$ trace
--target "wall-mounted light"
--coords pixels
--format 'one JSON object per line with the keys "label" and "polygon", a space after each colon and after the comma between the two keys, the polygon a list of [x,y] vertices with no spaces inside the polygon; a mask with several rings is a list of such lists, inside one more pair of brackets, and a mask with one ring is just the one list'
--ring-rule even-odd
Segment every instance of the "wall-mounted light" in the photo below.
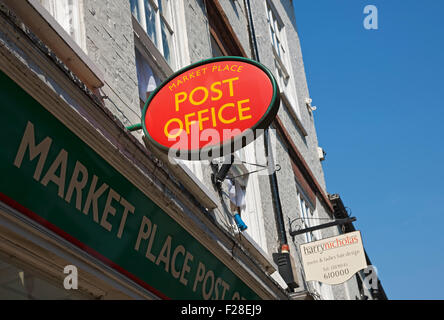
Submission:
{"label": "wall-mounted light", "polygon": [[305,100],[307,108],[311,111],[315,111],[317,108],[316,106],[312,106],[312,99],[310,98],[306,98],[306,100]]}
{"label": "wall-mounted light", "polygon": [[219,189],[221,184],[225,179],[230,169],[233,164],[235,158],[234,154],[232,154],[229,156],[230,158],[228,163],[224,163],[217,172],[216,174],[212,174],[211,178],[214,185]]}
{"label": "wall-mounted light", "polygon": [[326,153],[324,149],[318,146],[318,156],[320,160],[320,161],[324,161],[327,153]]}

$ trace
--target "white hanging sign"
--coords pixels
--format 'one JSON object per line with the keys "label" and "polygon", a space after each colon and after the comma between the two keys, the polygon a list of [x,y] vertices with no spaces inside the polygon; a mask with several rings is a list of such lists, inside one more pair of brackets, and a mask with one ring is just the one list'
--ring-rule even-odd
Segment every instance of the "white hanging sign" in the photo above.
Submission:
{"label": "white hanging sign", "polygon": [[367,267],[367,264],[360,231],[356,231],[300,245],[300,249],[306,281],[317,281],[332,285],[343,283],[349,279],[357,272]]}

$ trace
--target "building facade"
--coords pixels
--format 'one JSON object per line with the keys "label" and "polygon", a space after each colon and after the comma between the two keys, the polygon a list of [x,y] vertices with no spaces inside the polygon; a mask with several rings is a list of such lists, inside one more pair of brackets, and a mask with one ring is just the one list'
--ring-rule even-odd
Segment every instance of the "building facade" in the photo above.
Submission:
{"label": "building facade", "polygon": [[[2,0],[0,4],[0,69],[3,123],[2,136],[0,198],[0,298],[75,299],[342,299],[382,298],[363,287],[364,271],[340,285],[333,286],[305,280],[299,250],[300,244],[342,234],[346,229],[337,226],[295,236],[290,235],[292,230],[314,226],[338,218],[337,207],[327,191],[321,162],[325,154],[318,144],[292,0],[109,0]],[[279,84],[281,103],[278,115],[264,135],[234,154],[234,162],[223,159],[208,161],[172,161],[133,127],[141,122],[142,109],[151,93],[165,80],[180,69],[198,61],[219,56],[240,56],[258,61],[271,71]],[[239,214],[247,228],[241,232],[234,214]],[[223,180],[214,179],[223,167],[229,170]]]}

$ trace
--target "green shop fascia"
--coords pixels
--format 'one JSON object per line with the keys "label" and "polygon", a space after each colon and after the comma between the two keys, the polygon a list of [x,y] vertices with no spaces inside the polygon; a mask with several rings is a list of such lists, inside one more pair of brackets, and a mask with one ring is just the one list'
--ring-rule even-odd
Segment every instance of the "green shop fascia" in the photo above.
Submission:
{"label": "green shop fascia", "polygon": [[0,90],[2,125],[0,129],[1,138],[0,159],[0,201],[47,230],[68,241],[79,249],[117,271],[122,275],[163,299],[260,299],[260,297],[213,254],[110,164],[4,73],[0,71]]}

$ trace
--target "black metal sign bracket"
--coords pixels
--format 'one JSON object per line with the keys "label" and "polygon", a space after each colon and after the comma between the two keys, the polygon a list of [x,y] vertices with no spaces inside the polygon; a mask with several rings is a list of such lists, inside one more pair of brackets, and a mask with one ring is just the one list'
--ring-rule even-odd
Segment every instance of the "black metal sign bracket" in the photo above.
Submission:
{"label": "black metal sign bracket", "polygon": [[290,234],[292,237],[305,233],[310,232],[321,229],[338,225],[342,225],[344,224],[351,223],[357,220],[356,217],[349,217],[351,218],[337,219],[334,221],[327,223],[307,228],[299,230],[291,231]]}

